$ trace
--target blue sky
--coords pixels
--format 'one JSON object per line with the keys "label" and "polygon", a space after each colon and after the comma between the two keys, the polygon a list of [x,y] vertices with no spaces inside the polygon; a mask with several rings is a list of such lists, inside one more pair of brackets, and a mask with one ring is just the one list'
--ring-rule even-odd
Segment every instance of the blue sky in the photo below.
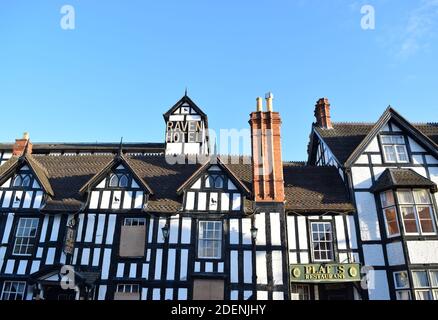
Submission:
{"label": "blue sky", "polygon": [[[409,120],[419,122],[438,122],[438,0],[377,0],[373,1],[323,0],[241,0],[237,1],[185,0],[135,1],[131,0],[33,1],[0,1],[0,103],[1,113],[0,141],[9,142],[29,131],[34,142],[106,142],[119,141],[121,136],[129,142],[163,142],[165,128],[162,114],[182,96],[187,85],[191,97],[208,115],[211,128],[248,128],[249,113],[255,109],[255,98],[271,90],[275,96],[275,110],[280,112],[283,120],[283,147],[285,160],[305,160],[315,101],[321,97],[329,97],[334,121],[376,121],[390,103]],[[71,4],[76,12],[75,30],[63,30],[60,26],[61,6]],[[376,30],[362,30],[361,25],[361,7],[366,4],[374,6],[376,15]]]}

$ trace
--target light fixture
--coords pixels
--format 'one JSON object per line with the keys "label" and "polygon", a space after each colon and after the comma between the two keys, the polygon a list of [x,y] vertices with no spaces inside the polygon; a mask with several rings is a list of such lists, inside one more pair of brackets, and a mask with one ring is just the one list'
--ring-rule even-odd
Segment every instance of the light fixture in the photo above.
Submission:
{"label": "light fixture", "polygon": [[250,231],[251,231],[252,239],[255,241],[257,238],[258,232],[258,228],[257,228],[253,226]]}
{"label": "light fixture", "polygon": [[169,226],[166,222],[166,224],[162,229],[162,234],[164,239],[168,239],[169,235]]}

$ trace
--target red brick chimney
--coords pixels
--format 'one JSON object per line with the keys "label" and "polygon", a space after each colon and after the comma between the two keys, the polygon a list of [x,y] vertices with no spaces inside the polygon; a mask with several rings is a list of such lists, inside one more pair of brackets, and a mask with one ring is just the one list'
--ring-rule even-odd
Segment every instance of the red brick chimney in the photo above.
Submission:
{"label": "red brick chimney", "polygon": [[325,129],[333,129],[333,126],[331,121],[330,108],[330,104],[328,98],[322,98],[317,101],[317,103],[315,107],[315,115],[318,127],[319,126]]}
{"label": "red brick chimney", "polygon": [[29,134],[25,132],[22,139],[16,139],[16,141],[13,147],[13,156],[21,157],[26,151],[29,154],[33,153],[32,152],[33,146],[29,139]]}
{"label": "red brick chimney", "polygon": [[278,112],[273,112],[273,95],[269,92],[266,96],[267,111],[263,111],[262,98],[257,98],[257,111],[251,113],[249,122],[251,127],[252,151],[253,181],[253,191],[256,202],[273,202],[284,203],[285,199],[284,190],[284,182],[281,143],[281,119]]}

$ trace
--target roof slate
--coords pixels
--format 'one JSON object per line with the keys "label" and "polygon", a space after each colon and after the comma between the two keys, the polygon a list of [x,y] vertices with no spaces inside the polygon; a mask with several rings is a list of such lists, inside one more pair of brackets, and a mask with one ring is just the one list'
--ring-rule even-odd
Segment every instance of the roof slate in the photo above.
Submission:
{"label": "roof slate", "polygon": [[411,188],[419,187],[424,188],[430,188],[436,192],[437,185],[433,182],[431,180],[427,179],[416,172],[410,169],[396,169],[393,168],[385,170],[376,182],[372,189],[375,192],[380,192],[391,189],[396,188],[410,187]]}

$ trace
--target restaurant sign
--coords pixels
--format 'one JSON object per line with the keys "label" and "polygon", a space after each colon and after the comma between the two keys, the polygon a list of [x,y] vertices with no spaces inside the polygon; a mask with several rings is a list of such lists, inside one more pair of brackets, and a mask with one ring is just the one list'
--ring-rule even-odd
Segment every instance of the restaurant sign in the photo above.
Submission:
{"label": "restaurant sign", "polygon": [[346,282],[356,282],[361,280],[360,268],[360,264],[303,264],[299,265],[290,265],[291,281],[296,282],[315,282],[319,283]]}

